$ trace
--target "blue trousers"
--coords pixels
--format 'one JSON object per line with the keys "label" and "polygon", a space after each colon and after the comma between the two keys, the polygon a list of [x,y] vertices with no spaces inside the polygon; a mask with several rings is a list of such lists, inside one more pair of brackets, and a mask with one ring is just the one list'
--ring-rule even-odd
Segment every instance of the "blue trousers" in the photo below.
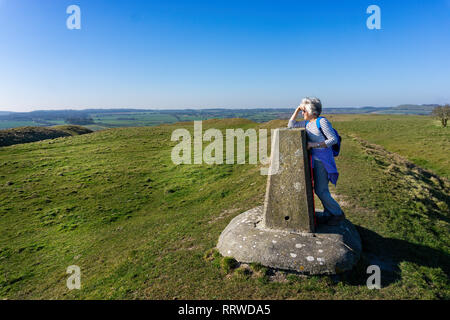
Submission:
{"label": "blue trousers", "polygon": [[341,215],[343,211],[338,203],[333,198],[330,193],[328,185],[329,183],[328,174],[323,164],[320,160],[314,159],[314,167],[313,171],[314,185],[314,190],[316,195],[318,196],[322,203],[324,208],[324,213],[328,214],[337,215]]}

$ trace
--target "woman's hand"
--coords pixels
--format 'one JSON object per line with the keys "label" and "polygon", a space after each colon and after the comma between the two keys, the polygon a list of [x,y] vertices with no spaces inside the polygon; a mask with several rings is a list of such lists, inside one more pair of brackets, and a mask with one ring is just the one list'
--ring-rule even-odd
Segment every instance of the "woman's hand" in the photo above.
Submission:
{"label": "woman's hand", "polygon": [[295,110],[293,114],[290,119],[291,121],[295,121],[299,112],[304,110],[302,108],[301,106],[298,106]]}
{"label": "woman's hand", "polygon": [[304,106],[298,106],[295,111],[297,114],[300,113],[306,112],[305,111],[305,110]]}
{"label": "woman's hand", "polygon": [[326,142],[319,142],[321,143],[313,142],[308,142],[307,144],[307,148],[308,150],[312,148],[323,148],[327,147],[325,143]]}

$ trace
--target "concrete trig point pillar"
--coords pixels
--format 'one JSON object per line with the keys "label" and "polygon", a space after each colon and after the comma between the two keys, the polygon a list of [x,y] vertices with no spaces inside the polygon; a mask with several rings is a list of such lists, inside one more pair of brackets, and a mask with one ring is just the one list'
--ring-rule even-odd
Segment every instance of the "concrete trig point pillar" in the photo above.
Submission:
{"label": "concrete trig point pillar", "polygon": [[263,222],[266,228],[278,229],[296,232],[314,232],[314,212],[310,162],[307,150],[307,138],[305,129],[278,129],[274,131],[275,143],[278,142],[278,152],[272,152],[271,157],[271,168],[268,176],[263,215],[264,217]]}
{"label": "concrete trig point pillar", "polygon": [[221,233],[217,246],[220,253],[224,256],[234,257],[237,261],[249,263],[255,262],[275,269],[292,270],[308,274],[333,274],[352,269],[359,258],[361,250],[361,241],[358,233],[352,224],[347,220],[342,221],[336,226],[320,225],[314,228],[313,199],[310,162],[306,147],[306,134],[305,129],[283,129],[275,129],[272,139],[271,163],[267,184],[266,195],[264,205],[249,210],[236,216]]}

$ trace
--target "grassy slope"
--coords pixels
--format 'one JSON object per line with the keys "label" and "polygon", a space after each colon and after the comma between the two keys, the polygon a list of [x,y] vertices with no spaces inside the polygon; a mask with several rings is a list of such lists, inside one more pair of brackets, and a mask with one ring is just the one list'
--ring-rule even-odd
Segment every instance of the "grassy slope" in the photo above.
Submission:
{"label": "grassy slope", "polygon": [[[340,197],[349,219],[357,225],[364,243],[364,257],[353,272],[337,279],[330,277],[300,277],[289,274],[283,282],[269,281],[264,271],[247,274],[238,270],[227,273],[214,262],[204,260],[205,252],[214,247],[220,233],[232,218],[241,212],[262,203],[266,180],[255,165],[195,165],[173,166],[170,157],[171,147],[177,143],[170,141],[171,131],[181,125],[106,130],[92,134],[0,148],[0,297],[16,298],[271,298],[315,299],[320,298],[426,298],[449,298],[449,237],[448,182],[414,167],[408,167],[402,160],[356,138],[351,138],[352,123],[335,123],[344,139],[342,155],[337,159],[341,175],[336,192]],[[367,290],[365,266],[374,262],[382,265],[383,289]],[[69,291],[65,286],[67,265],[80,265],[82,272],[82,290]],[[231,127],[254,128],[259,126],[249,120],[217,120],[204,122],[204,127],[227,128]],[[276,127],[286,123],[274,121],[261,127]]]}
{"label": "grassy slope", "polygon": [[440,122],[436,119],[427,116],[383,115],[331,115],[331,120],[339,121],[336,125],[337,129],[356,135],[373,143],[384,146],[389,151],[401,154],[417,165],[430,170],[446,178],[450,178],[450,127],[442,128]]}

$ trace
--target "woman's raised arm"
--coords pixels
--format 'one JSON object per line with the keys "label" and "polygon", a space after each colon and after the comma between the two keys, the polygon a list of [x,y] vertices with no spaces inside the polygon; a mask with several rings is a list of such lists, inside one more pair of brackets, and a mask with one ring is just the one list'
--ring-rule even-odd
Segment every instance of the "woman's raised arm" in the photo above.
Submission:
{"label": "woman's raised arm", "polygon": [[303,108],[299,106],[298,106],[292,115],[288,123],[288,128],[292,128],[299,127],[299,125],[297,121],[296,120],[298,114]]}

